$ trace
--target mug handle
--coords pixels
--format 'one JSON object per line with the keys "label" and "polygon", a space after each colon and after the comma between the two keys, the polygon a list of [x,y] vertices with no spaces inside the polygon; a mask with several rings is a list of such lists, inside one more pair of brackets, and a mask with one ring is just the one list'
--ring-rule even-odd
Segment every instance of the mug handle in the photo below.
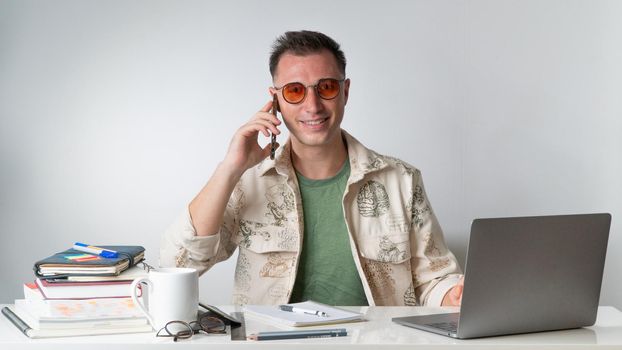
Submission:
{"label": "mug handle", "polygon": [[[130,294],[135,305],[137,305],[147,318],[149,322],[155,330],[155,324],[153,318],[149,313],[145,306],[138,298],[136,294],[137,287],[140,283],[145,282],[148,287],[149,285],[149,290],[153,289],[153,284],[149,279],[145,277],[140,277],[142,278],[135,279],[132,283],[130,287]],[[144,288],[141,287],[141,296],[144,296],[145,292]],[[145,298],[140,298],[143,299]]]}

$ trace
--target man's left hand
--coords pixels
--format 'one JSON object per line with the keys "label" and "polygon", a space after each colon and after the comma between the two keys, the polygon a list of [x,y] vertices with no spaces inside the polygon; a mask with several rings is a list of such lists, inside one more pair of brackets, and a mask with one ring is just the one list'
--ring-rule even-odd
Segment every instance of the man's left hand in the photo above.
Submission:
{"label": "man's left hand", "polygon": [[456,285],[449,290],[445,295],[442,302],[442,306],[460,306],[461,302],[464,284],[464,275]]}

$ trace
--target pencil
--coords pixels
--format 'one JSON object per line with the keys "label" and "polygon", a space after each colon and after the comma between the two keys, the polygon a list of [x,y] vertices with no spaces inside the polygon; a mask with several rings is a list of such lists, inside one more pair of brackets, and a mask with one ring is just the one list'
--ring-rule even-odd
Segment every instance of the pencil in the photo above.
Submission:
{"label": "pencil", "polygon": [[338,329],[327,329],[305,330],[286,331],[266,332],[261,332],[254,334],[249,335],[246,339],[255,341],[262,340],[271,340],[290,339],[313,338],[323,338],[332,337],[347,336],[347,332],[345,328],[340,328]]}

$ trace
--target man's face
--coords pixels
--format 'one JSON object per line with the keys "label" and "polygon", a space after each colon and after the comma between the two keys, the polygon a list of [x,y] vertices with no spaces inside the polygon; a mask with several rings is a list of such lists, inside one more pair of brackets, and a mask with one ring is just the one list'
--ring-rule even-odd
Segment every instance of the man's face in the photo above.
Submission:
{"label": "man's face", "polygon": [[[350,81],[347,80],[340,84],[340,92],[334,99],[328,100],[320,98],[313,87],[308,87],[303,101],[297,104],[291,104],[283,99],[282,90],[269,89],[271,94],[277,93],[280,110],[285,124],[290,133],[294,147],[321,147],[334,146],[341,141],[340,125],[342,121],[345,107],[348,97]],[[281,87],[288,83],[299,82],[306,86],[317,84],[320,79],[331,78],[340,80],[345,78],[339,71],[335,57],[328,50],[304,56],[298,56],[288,53],[282,54],[273,79],[274,86]]]}

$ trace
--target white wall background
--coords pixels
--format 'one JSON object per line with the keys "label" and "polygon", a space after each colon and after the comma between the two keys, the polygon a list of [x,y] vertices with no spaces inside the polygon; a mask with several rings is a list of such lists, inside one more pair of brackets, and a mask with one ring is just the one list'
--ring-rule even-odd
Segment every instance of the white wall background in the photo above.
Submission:
{"label": "white wall background", "polygon": [[[98,244],[140,244],[146,246],[148,262],[157,263],[159,236],[206,181],[223,155],[233,132],[268,100],[267,88],[271,82],[267,66],[269,47],[276,36],[287,30],[308,29],[324,31],[341,43],[349,61],[347,72],[353,83],[343,126],[376,151],[397,156],[422,169],[429,195],[446,233],[446,240],[463,264],[470,223],[474,217],[533,215],[587,212],[612,212],[613,218],[601,303],[622,308],[620,272],[622,244],[622,159],[622,1],[481,1],[311,1],[0,1],[0,302],[11,302],[22,295],[22,283],[33,280],[33,262],[70,246],[75,240]],[[234,264],[231,259],[202,276],[201,299],[213,304],[229,304]]]}

